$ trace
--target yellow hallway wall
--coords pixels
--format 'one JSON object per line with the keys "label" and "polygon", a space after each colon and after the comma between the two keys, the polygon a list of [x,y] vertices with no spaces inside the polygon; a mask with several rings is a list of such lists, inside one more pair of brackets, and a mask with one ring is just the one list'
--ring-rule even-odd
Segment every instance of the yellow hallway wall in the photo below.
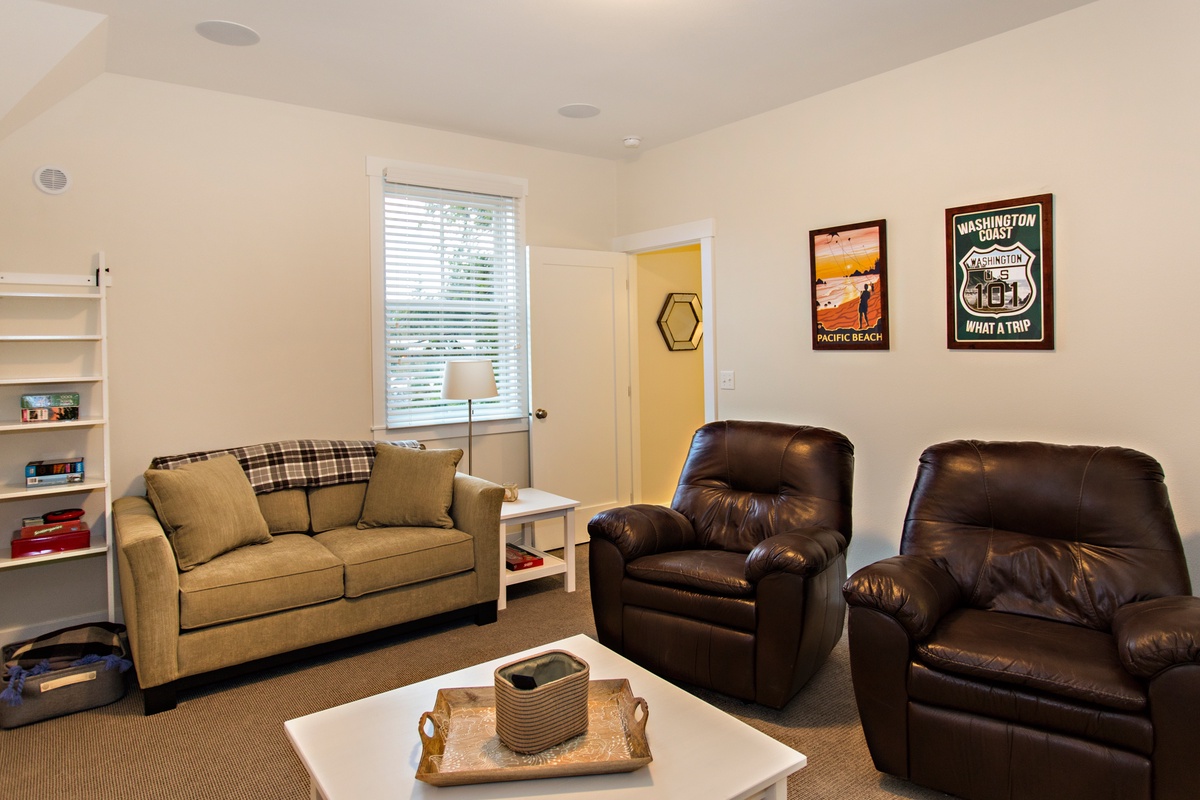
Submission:
{"label": "yellow hallway wall", "polygon": [[641,496],[642,502],[670,505],[693,432],[704,423],[703,370],[703,338],[698,349],[690,351],[669,351],[656,323],[667,295],[676,292],[701,293],[700,247],[693,246],[637,255],[637,317]]}

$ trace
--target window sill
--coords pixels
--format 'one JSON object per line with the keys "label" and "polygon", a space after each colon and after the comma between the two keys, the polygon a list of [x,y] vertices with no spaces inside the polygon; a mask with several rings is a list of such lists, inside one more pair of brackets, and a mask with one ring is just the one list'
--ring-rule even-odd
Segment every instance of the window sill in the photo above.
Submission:
{"label": "window sill", "polygon": [[[373,428],[372,432],[375,441],[385,441],[407,439],[413,439],[424,442],[436,440],[468,437],[468,425],[465,421],[460,423],[390,428]],[[526,432],[529,428],[529,421],[526,417],[506,420],[476,420],[473,424],[473,435],[477,437],[487,435]]]}

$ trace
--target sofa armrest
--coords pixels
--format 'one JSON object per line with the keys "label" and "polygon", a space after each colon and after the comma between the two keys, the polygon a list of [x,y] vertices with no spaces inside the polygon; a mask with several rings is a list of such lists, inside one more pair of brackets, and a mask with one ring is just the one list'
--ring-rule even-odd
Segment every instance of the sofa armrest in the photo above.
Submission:
{"label": "sofa armrest", "polygon": [[746,564],[746,579],[752,583],[757,583],[769,574],[777,572],[785,572],[807,578],[822,572],[846,549],[846,540],[842,534],[830,528],[805,528],[771,536],[760,542],[748,554]]}
{"label": "sofa armrest", "polygon": [[849,606],[871,608],[895,618],[916,642],[928,636],[941,618],[948,612],[961,604],[961,590],[952,576],[925,557],[910,555],[899,555],[872,564],[859,570],[844,584],[843,593]]}
{"label": "sofa armrest", "polygon": [[476,602],[494,601],[499,599],[500,539],[500,512],[504,491],[501,486],[477,477],[456,473],[454,481],[453,497],[449,512],[455,528],[471,536],[473,540],[474,556],[479,592]]}
{"label": "sofa armrest", "polygon": [[647,555],[675,550],[695,548],[696,534],[689,520],[678,512],[668,507],[645,504],[636,504],[606,510],[593,517],[588,524],[588,532],[591,537],[607,540],[617,548],[626,562]]}
{"label": "sofa armrest", "polygon": [[1119,656],[1126,670],[1139,678],[1150,679],[1163,670],[1179,664],[1200,663],[1200,597],[1187,595],[1166,597],[1130,603],[1119,608],[1113,616],[1112,632],[1117,644]]}
{"label": "sofa armrest", "polygon": [[144,496],[118,498],[113,505],[113,519],[123,612],[139,683],[144,688],[166,684],[178,678],[178,641],[180,632],[179,599],[179,574],[174,552],[150,502]]}

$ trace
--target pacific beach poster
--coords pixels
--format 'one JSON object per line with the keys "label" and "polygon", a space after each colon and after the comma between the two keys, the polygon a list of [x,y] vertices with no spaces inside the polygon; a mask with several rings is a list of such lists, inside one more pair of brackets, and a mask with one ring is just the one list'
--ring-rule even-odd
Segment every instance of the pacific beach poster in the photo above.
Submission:
{"label": "pacific beach poster", "polygon": [[886,220],[867,222],[810,231],[810,258],[812,273],[813,331],[813,350],[855,349],[860,350],[888,350],[889,346],[886,258]]}

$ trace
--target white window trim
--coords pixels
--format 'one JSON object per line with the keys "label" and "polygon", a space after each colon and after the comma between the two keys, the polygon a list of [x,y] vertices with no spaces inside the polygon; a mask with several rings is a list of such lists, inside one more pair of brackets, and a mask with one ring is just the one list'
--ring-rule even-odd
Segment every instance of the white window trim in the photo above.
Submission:
{"label": "white window trim", "polygon": [[[384,345],[384,301],[385,271],[383,239],[384,217],[384,180],[487,194],[503,194],[524,199],[528,193],[528,183],[526,179],[375,157],[366,157],[366,169],[370,190],[371,317],[373,437],[377,440],[398,439],[434,440],[467,436],[467,422],[397,428],[388,428],[385,396],[386,390],[386,357]],[[529,421],[527,417],[519,419],[475,421],[474,435],[528,431]],[[525,226],[524,213],[518,216],[518,242],[525,243]]]}

